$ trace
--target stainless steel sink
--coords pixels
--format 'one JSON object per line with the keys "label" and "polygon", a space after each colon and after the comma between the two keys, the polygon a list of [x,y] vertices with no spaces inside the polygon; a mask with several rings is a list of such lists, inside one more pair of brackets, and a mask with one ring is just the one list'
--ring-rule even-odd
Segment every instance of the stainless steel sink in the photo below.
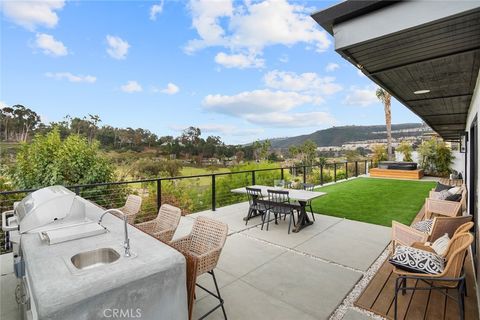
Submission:
{"label": "stainless steel sink", "polygon": [[84,270],[94,268],[103,265],[110,264],[116,261],[120,258],[120,254],[115,250],[111,248],[100,248],[95,250],[79,253],[71,257],[71,261],[75,268],[80,270]]}

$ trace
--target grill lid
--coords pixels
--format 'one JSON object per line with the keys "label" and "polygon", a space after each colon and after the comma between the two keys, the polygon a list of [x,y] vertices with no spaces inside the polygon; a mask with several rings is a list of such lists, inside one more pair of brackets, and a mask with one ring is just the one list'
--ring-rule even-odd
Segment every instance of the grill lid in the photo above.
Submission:
{"label": "grill lid", "polygon": [[14,209],[19,223],[20,233],[24,233],[43,226],[53,222],[67,217],[71,210],[72,205],[76,195],[71,191],[62,186],[52,186],[43,188],[31,193],[19,202]]}

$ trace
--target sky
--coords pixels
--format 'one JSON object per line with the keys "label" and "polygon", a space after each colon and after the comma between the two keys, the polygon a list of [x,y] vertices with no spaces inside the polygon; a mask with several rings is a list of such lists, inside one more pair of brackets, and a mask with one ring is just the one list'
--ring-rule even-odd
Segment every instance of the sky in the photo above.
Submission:
{"label": "sky", "polygon": [[[248,1],[172,1],[23,1],[3,0],[0,4],[1,17],[0,26],[0,99],[2,106],[21,104],[39,113],[44,122],[59,121],[66,115],[83,117],[89,114],[99,115],[103,124],[119,127],[145,128],[159,135],[178,135],[188,126],[200,127],[203,136],[218,135],[227,143],[238,144],[261,139],[306,134],[333,126],[384,124],[383,106],[375,97],[376,85],[334,51],[334,39],[309,16],[314,12],[333,5],[339,1],[292,1],[282,0]],[[420,122],[420,118],[396,101],[392,103],[392,123]]]}

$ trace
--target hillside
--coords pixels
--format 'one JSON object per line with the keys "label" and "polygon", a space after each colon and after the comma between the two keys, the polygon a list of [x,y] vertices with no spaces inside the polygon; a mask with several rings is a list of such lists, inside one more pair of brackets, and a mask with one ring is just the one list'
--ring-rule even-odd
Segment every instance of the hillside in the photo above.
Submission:
{"label": "hillside", "polygon": [[[270,140],[273,148],[287,148],[293,145],[298,145],[309,139],[314,141],[319,147],[326,146],[340,146],[347,142],[380,139],[386,139],[385,125],[373,125],[371,126],[339,126],[317,131],[307,135],[303,135],[285,138],[278,138]],[[431,129],[420,123],[408,123],[404,124],[396,124],[392,125],[392,138],[398,138],[414,136],[419,136],[423,134],[423,132],[431,132]]]}

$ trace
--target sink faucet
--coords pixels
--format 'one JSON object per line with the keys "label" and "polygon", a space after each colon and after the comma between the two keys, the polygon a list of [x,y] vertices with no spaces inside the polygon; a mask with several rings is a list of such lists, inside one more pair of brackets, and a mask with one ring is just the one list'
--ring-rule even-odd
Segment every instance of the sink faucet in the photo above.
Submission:
{"label": "sink faucet", "polygon": [[102,220],[105,215],[106,214],[110,212],[115,212],[120,213],[121,216],[123,216],[124,226],[124,242],[123,246],[125,250],[124,255],[125,257],[129,257],[131,256],[130,249],[130,243],[128,235],[128,225],[127,216],[121,211],[117,209],[108,209],[103,212],[98,221],[98,224],[103,227],[101,224]]}

